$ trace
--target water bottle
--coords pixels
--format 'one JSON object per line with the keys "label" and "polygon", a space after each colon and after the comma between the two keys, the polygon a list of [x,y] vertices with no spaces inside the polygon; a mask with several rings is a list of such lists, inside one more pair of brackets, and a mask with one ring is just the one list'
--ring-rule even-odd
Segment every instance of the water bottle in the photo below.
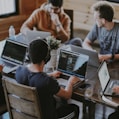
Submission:
{"label": "water bottle", "polygon": [[9,38],[13,38],[11,39],[15,38],[15,30],[13,25],[12,24],[9,28]]}

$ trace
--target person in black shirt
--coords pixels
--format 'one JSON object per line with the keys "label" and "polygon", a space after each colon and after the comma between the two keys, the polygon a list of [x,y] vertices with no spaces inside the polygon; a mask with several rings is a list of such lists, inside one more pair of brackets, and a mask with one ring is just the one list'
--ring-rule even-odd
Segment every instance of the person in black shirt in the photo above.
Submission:
{"label": "person in black shirt", "polygon": [[64,88],[60,87],[56,79],[56,78],[60,76],[61,72],[55,71],[49,75],[47,74],[43,71],[44,67],[45,64],[49,61],[50,57],[50,50],[48,44],[42,39],[37,39],[33,41],[32,41],[29,46],[28,53],[30,58],[30,62],[32,62],[26,66],[20,66],[16,71],[16,79],[18,83],[30,86],[36,87],[38,91],[41,107],[43,114],[44,119],[51,119],[66,118],[64,117],[71,113],[72,113],[71,116],[73,116],[77,119],[78,119],[79,113],[79,107],[73,104],[68,104],[66,103],[62,105],[57,108],[56,105],[55,95],[56,96],[66,100],[70,98],[71,98],[73,89],[73,84],[80,80],[77,77],[71,76],[68,81],[68,85]]}

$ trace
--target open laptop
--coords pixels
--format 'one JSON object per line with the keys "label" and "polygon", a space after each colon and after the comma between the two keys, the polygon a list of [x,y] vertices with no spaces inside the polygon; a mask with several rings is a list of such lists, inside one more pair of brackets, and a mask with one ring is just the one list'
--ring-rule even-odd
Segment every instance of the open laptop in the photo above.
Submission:
{"label": "open laptop", "polygon": [[[62,72],[66,75],[70,76],[73,75],[79,77],[80,79],[79,83],[84,81],[85,79],[86,74],[87,70],[87,66],[89,58],[89,56],[82,54],[78,53],[65,50],[61,49],[60,48],[60,52],[58,61],[57,66],[57,70]],[[66,79],[65,81],[64,79],[65,83],[62,85],[66,85]]]}
{"label": "open laptop", "polygon": [[119,97],[119,93],[118,95],[114,93],[113,92],[112,88],[116,85],[118,85],[119,87],[119,80],[112,80],[110,77],[107,66],[107,63],[104,61],[101,65],[98,70],[98,75],[102,90],[102,94],[105,96]]}
{"label": "open laptop", "polygon": [[81,47],[73,45],[66,45],[64,48],[69,51],[76,52],[83,54],[90,56],[89,57],[88,65],[94,67],[98,68],[100,64],[98,56],[98,52],[85,49]]}
{"label": "open laptop", "polygon": [[0,62],[4,65],[3,72],[8,73],[9,73],[14,70],[20,65],[24,65],[23,64],[25,60],[27,49],[27,45],[22,44],[13,40],[7,39],[6,41],[1,55]]}
{"label": "open laptop", "polygon": [[30,43],[31,42],[37,38],[38,37],[43,39],[49,36],[51,36],[51,34],[52,33],[43,31],[31,30],[27,30],[26,35],[25,35],[21,33],[17,34],[14,38],[11,38],[11,39],[26,45],[29,45]]}
{"label": "open laptop", "polygon": [[49,32],[42,31],[32,30],[28,30],[26,34],[26,36],[27,44],[28,44],[32,41],[38,37],[42,38],[43,39],[49,36],[51,36],[51,33]]}

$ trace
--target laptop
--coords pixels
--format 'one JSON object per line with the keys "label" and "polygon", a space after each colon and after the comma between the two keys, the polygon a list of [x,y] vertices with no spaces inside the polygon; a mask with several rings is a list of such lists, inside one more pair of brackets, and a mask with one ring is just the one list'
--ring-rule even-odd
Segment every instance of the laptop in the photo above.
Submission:
{"label": "laptop", "polygon": [[102,90],[102,94],[105,96],[118,97],[119,97],[119,94],[117,94],[113,93],[113,92],[112,88],[116,85],[118,85],[119,87],[119,80],[112,80],[110,77],[107,66],[107,63],[104,61],[101,65],[98,70],[98,75]]}
{"label": "laptop", "polygon": [[26,45],[29,45],[30,43],[31,42],[37,38],[38,37],[43,39],[49,36],[51,36],[51,33],[49,32],[41,31],[31,30],[27,30],[26,35],[25,35],[21,33],[17,34],[14,38],[11,38],[11,39]]}
{"label": "laptop", "polygon": [[22,44],[13,40],[7,39],[6,41],[1,55],[0,62],[4,65],[3,72],[8,73],[9,73],[16,69],[19,65],[23,65],[25,60],[27,49],[27,45]]}
{"label": "laptop", "polygon": [[98,52],[85,49],[81,47],[73,45],[66,45],[64,48],[69,51],[77,52],[83,54],[90,56],[89,57],[88,66],[92,66],[93,67],[98,68],[100,64],[98,56]]}
{"label": "laptop", "polygon": [[38,37],[42,38],[43,39],[49,36],[51,36],[51,33],[49,32],[42,31],[32,30],[28,30],[26,34],[26,36],[27,44],[28,44],[32,41]]}
{"label": "laptop", "polygon": [[[76,85],[77,85],[85,80],[85,78],[87,71],[87,66],[89,58],[89,56],[82,54],[78,53],[65,50],[61,49],[60,48],[60,52],[58,61],[57,66],[57,70],[60,71],[64,73],[64,75],[70,76],[72,75],[76,76],[80,78],[80,81],[75,85],[76,88]],[[66,86],[66,80],[65,80],[61,82],[65,82],[65,83],[63,83],[64,86],[65,84]]]}

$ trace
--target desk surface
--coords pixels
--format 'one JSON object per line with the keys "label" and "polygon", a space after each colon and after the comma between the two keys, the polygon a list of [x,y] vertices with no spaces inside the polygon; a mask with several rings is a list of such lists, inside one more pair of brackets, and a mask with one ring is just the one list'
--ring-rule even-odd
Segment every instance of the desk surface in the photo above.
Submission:
{"label": "desk surface", "polygon": [[[94,89],[93,93],[94,92],[92,97],[88,98],[84,96],[85,91],[82,91],[78,89],[74,90],[73,97],[75,99],[80,101],[84,101],[88,100],[93,102],[98,103],[109,106],[110,107],[115,108],[119,103],[119,98],[113,97],[114,98],[110,97],[105,97],[106,101],[104,101],[104,98],[103,100],[100,91],[101,93],[101,86],[97,75],[96,72],[90,71],[89,71],[90,73],[88,74],[92,76],[90,80],[89,78],[89,82],[92,81],[93,81],[95,86],[94,85]],[[110,72],[110,77],[114,79],[118,79],[119,81],[119,62],[115,62],[115,63],[108,64],[109,74]],[[113,101],[115,104],[116,102],[116,105],[111,103],[110,104],[108,100]]]}
{"label": "desk surface", "polygon": [[[89,78],[89,81],[92,80],[95,82],[94,91],[94,93],[92,97],[90,98],[85,99],[84,93],[85,92],[78,89],[74,90],[73,97],[75,99],[81,101],[90,100],[97,103],[106,104],[107,106],[116,107],[112,105],[109,105],[111,104],[105,102],[104,100],[103,102],[100,92],[101,88],[100,83],[96,74],[97,73],[97,69],[91,69],[88,71],[87,78]],[[108,64],[108,68],[110,73],[110,76],[116,79],[119,79],[119,61],[117,62],[116,62]],[[1,52],[2,52],[5,41],[6,40],[0,42],[0,55],[1,57]],[[113,99],[108,98],[111,100],[119,104],[119,98],[111,98]]]}

